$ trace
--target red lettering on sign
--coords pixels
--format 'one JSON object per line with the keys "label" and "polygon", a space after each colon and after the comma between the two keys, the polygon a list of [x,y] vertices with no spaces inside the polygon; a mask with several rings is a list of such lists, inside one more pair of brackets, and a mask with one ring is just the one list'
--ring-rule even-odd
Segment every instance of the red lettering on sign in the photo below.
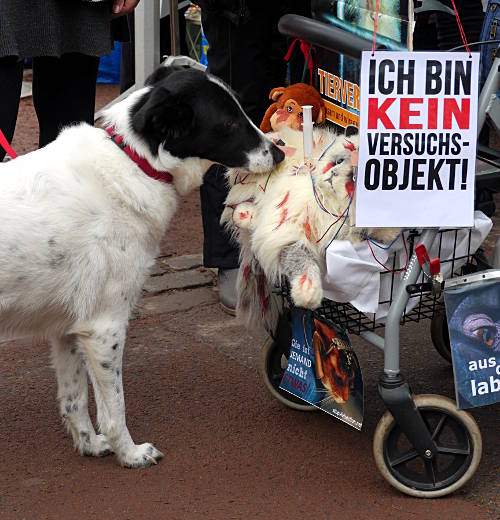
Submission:
{"label": "red lettering on sign", "polygon": [[470,98],[466,98],[462,99],[461,107],[460,109],[455,98],[446,98],[444,101],[443,126],[444,129],[452,129],[452,115],[460,129],[469,129],[470,125]]}
{"label": "red lettering on sign", "polygon": [[434,98],[429,98],[428,101],[428,129],[436,129],[438,128],[437,124],[438,110],[438,99]]}
{"label": "red lettering on sign", "polygon": [[378,121],[379,119],[386,129],[396,129],[386,112],[396,99],[397,98],[388,98],[378,107],[378,98],[369,98],[368,103],[368,129],[378,129]]}
{"label": "red lettering on sign", "polygon": [[400,116],[399,129],[422,129],[422,123],[410,123],[410,117],[415,116],[420,116],[421,114],[420,109],[416,110],[412,110],[410,105],[417,104],[423,104],[423,98],[402,98],[400,101]]}

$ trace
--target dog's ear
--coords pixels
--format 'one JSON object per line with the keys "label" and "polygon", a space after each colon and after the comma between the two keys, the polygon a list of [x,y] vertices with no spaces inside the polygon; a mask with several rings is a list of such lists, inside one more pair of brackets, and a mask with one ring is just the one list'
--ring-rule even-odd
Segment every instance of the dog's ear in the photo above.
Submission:
{"label": "dog's ear", "polygon": [[162,87],[156,87],[147,95],[145,100],[132,117],[132,127],[135,132],[149,140],[152,149],[157,149],[160,143],[167,139],[178,138],[187,135],[192,127],[194,118],[194,114],[190,105],[180,100],[166,88]]}
{"label": "dog's ear", "polygon": [[348,125],[345,130],[345,137],[348,138],[354,135],[358,135],[359,132],[358,127],[357,127],[353,125]]}
{"label": "dog's ear", "polygon": [[151,73],[148,77],[145,82],[145,86],[150,86],[164,79],[173,73],[190,68],[186,66],[171,65],[169,66],[160,65],[153,73]]}

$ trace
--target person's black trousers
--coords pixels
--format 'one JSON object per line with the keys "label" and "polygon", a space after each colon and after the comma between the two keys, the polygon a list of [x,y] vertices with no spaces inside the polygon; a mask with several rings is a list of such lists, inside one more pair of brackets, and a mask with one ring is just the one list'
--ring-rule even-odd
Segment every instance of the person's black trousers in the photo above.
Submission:
{"label": "person's black trousers", "polygon": [[[44,146],[55,139],[62,127],[79,122],[86,122],[93,125],[94,121],[96,86],[99,58],[75,53],[71,53],[59,57],[33,57],[33,101],[40,127],[39,148]],[[16,57],[2,57],[0,61],[0,128],[10,143],[14,134],[18,112],[23,73],[23,62]],[[0,161],[5,157],[5,151],[0,148]]]}
{"label": "person's black trousers", "polygon": [[[268,96],[272,88],[283,85],[286,75],[286,64],[283,59],[287,49],[285,39],[277,37],[277,25],[279,14],[273,15],[270,10],[250,16],[247,20],[237,25],[218,13],[206,12],[202,9],[202,26],[210,47],[208,51],[208,72],[223,79],[236,92],[245,111],[258,127],[270,102]],[[237,245],[231,242],[229,235],[220,225],[220,220],[228,190],[223,167],[214,164],[206,174],[200,192],[204,238],[203,257],[205,266],[226,269],[237,268],[239,263],[239,251]]]}

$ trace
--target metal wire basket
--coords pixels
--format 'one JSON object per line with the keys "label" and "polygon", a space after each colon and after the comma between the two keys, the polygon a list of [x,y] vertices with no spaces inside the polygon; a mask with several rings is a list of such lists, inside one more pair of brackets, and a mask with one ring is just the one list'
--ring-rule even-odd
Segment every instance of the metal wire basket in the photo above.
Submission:
{"label": "metal wire basket", "polygon": [[[471,230],[466,231],[455,229],[439,230],[436,242],[442,271],[447,271],[454,276],[459,276],[490,267],[484,254],[481,249],[471,252]],[[386,321],[375,314],[370,314],[361,312],[349,303],[340,303],[325,298],[322,302],[321,306],[314,311],[316,315],[328,319],[344,328],[349,332],[358,335],[363,332],[384,328]],[[444,305],[440,295],[433,294],[432,286],[425,272],[422,272],[416,283],[407,287],[410,298],[407,308],[401,316],[401,325],[410,322],[418,322],[425,319],[432,319],[436,312],[442,311]],[[385,283],[389,282],[390,289],[387,296],[379,299],[379,306],[390,307],[398,282],[397,277],[405,276],[403,271],[397,267],[396,255],[392,255],[385,265],[387,270],[380,273],[381,281],[385,277]],[[413,230],[406,236],[408,257],[412,257],[416,241],[421,233]],[[288,305],[292,306],[288,281],[283,278],[280,291]],[[442,245],[445,240],[452,244],[452,253],[442,257]],[[462,245],[461,252],[457,247],[459,233],[463,233],[461,240]],[[463,232],[468,233],[465,249]]]}

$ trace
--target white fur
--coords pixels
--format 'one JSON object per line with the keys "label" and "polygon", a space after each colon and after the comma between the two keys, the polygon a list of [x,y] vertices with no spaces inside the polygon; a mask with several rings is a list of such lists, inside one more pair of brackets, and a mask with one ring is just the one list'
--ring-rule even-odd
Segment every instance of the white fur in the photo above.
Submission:
{"label": "white fur", "polygon": [[[264,292],[271,295],[283,275],[289,279],[292,300],[299,307],[315,308],[320,305],[323,296],[322,283],[325,249],[333,237],[358,242],[365,233],[382,242],[387,242],[396,236],[399,230],[361,229],[354,227],[355,217],[355,194],[353,194],[347,218],[338,218],[346,211],[350,198],[346,183],[352,183],[351,146],[358,147],[358,137],[354,136],[348,139],[325,128],[314,130],[314,149],[309,165],[304,165],[302,132],[283,127],[274,137],[284,141],[287,147],[297,149],[274,169],[271,175],[245,175],[232,171],[229,176],[231,187],[222,219],[233,232],[240,244],[241,256],[240,275],[238,279],[238,313],[250,327],[262,322],[268,329],[273,330],[279,314],[279,298],[274,296],[275,303],[267,303],[264,309],[255,284],[252,280],[252,275],[266,278],[267,287]],[[317,195],[327,211],[321,209],[314,197],[313,181],[316,187]],[[322,152],[331,141],[335,142],[321,158]]]}
{"label": "white fur", "polygon": [[[148,177],[109,137],[106,131],[83,124],[65,129],[55,141],[44,148],[0,165],[0,336],[7,337],[27,335],[50,339],[58,382],[58,396],[62,418],[73,438],[75,448],[82,454],[100,456],[113,451],[122,465],[129,467],[145,467],[157,462],[163,455],[151,444],[136,445],[129,434],[125,420],[125,407],[122,383],[122,356],[130,312],[140,295],[142,286],[159,251],[159,244],[177,207],[177,193],[184,194],[200,185],[210,161],[196,157],[196,144],[192,143],[194,157],[180,160],[159,147],[157,156],[152,154],[148,145],[133,130],[130,123],[130,107],[152,87],[146,87],[108,110],[105,118],[125,140],[157,170],[168,171],[173,175],[173,184],[166,184]],[[97,404],[98,436],[87,413],[87,373],[92,382]]]}

